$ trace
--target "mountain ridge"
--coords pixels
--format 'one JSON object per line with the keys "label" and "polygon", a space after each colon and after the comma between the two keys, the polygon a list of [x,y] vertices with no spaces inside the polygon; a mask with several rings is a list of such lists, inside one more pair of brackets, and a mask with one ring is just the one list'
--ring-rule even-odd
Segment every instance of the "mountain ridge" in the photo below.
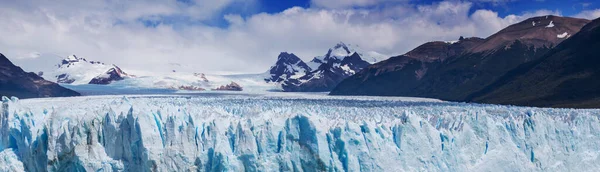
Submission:
{"label": "mountain ridge", "polygon": [[[433,98],[454,101],[465,101],[469,95],[482,89],[506,73],[522,64],[538,59],[563,39],[558,39],[558,36],[565,32],[573,32],[572,28],[581,28],[585,24],[581,21],[589,22],[589,20],[548,16],[531,18],[510,26],[483,40],[476,41],[459,52],[444,58],[435,59],[421,57],[421,60],[404,55],[393,57],[387,60],[370,66],[355,75],[348,78],[343,81],[331,91],[330,95],[362,95],[385,96],[405,96]],[[547,26],[552,23],[552,27],[536,26],[527,22],[547,18]],[[545,36],[535,40],[529,37],[540,34]],[[451,50],[445,50],[440,54],[450,54]],[[412,51],[417,50],[421,47],[433,43],[426,43]],[[518,33],[520,28],[526,28],[522,33]],[[539,30],[539,34],[530,29]],[[554,35],[553,38],[547,35]],[[442,44],[438,42],[432,44]],[[425,54],[430,53],[425,50]]]}

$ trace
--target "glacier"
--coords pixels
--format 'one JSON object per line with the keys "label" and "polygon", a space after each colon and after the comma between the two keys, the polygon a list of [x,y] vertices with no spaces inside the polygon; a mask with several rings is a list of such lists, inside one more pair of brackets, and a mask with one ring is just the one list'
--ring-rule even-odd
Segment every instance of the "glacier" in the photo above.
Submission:
{"label": "glacier", "polygon": [[536,108],[447,102],[428,99],[377,97],[334,97],[317,94],[277,94],[247,95],[229,94],[94,96],[63,98],[20,99],[3,97],[0,118],[0,171],[595,171],[600,168],[600,127],[599,110]]}

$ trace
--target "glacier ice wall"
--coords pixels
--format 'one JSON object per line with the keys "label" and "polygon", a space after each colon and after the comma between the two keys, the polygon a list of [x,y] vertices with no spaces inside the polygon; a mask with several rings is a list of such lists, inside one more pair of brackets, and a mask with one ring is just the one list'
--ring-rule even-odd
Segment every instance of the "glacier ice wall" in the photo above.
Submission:
{"label": "glacier ice wall", "polygon": [[599,110],[547,109],[440,102],[410,102],[398,100],[384,100],[376,98],[300,98],[245,96],[137,96],[124,97],[108,96],[22,100],[4,98],[0,118],[0,171],[258,171],[579,171],[592,171],[599,168],[600,131]]}

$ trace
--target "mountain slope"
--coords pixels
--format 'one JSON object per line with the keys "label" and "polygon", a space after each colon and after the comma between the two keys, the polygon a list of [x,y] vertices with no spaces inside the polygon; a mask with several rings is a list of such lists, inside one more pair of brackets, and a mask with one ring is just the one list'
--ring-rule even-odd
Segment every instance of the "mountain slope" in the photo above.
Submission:
{"label": "mountain slope", "polygon": [[[427,63],[427,58],[422,57],[418,60],[409,59],[411,52],[406,55],[393,58],[384,62],[373,65],[354,76],[340,83],[330,94],[337,95],[373,95],[427,97],[447,100],[462,101],[466,100],[468,96],[486,87],[511,70],[522,64],[538,59],[551,48],[561,42],[564,33],[575,33],[588,22],[588,20],[553,16],[544,16],[531,18],[519,23],[510,26],[489,37],[482,41],[472,41],[457,53],[449,49],[442,51],[441,55],[449,55],[445,58],[439,58],[432,62]],[[568,34],[563,37],[568,37]]]}
{"label": "mountain slope", "polygon": [[434,69],[449,57],[464,53],[468,49],[472,48],[473,46],[481,43],[484,39],[475,38],[462,38],[457,42],[453,43],[437,41],[426,43],[403,55],[392,57],[389,59],[369,66],[365,69],[341,82],[330,94],[374,95],[383,95],[390,94],[390,90],[381,88],[390,88],[397,91],[402,90],[409,90],[417,86],[420,80],[427,74],[429,69]]}
{"label": "mountain slope", "polygon": [[0,95],[5,96],[15,96],[21,98],[51,97],[77,96],[81,95],[74,91],[64,88],[57,84],[46,80],[33,73],[28,73],[22,70],[20,67],[16,66],[5,57],[4,55],[0,54]]}
{"label": "mountain slope", "polygon": [[596,19],[587,25],[579,32],[567,40],[563,42],[539,60],[530,63],[522,66],[512,71],[506,75],[500,80],[482,91],[472,95],[470,99],[477,102],[533,106],[537,106],[591,108],[596,108],[600,107],[600,74],[600,19]]}

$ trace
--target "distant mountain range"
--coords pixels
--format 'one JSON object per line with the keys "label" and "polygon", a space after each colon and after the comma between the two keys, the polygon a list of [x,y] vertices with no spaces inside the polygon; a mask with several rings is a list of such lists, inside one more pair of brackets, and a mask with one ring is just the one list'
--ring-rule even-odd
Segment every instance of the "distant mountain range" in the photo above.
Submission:
{"label": "distant mountain range", "polygon": [[[542,101],[531,95],[529,99],[521,97],[521,100],[528,100],[528,103],[509,100],[510,95],[515,96],[511,98],[529,95],[524,93],[516,94],[508,94],[513,91],[518,92],[523,85],[511,88],[501,85],[514,81],[507,78],[512,78],[525,70],[523,66],[529,66],[533,63],[538,63],[549,56],[562,56],[555,53],[568,46],[563,44],[579,45],[584,40],[573,35],[579,35],[580,29],[590,22],[589,20],[554,16],[544,16],[531,18],[508,27],[485,39],[477,38],[461,38],[457,43],[432,42],[424,44],[409,52],[372,65],[341,82],[330,94],[335,95],[363,95],[424,97],[455,101],[468,101],[541,106],[555,106],[557,102],[537,103]],[[567,75],[551,68],[546,68],[546,73],[552,73],[557,76]],[[540,89],[546,90],[544,85],[535,85]],[[501,92],[495,90],[503,88],[505,89]],[[496,96],[505,97],[504,99],[494,97]],[[572,85],[571,89],[579,88]],[[587,52],[578,48],[583,53]],[[521,82],[527,82],[524,78]],[[555,93],[560,91],[549,91]],[[595,107],[600,107],[597,103]]]}
{"label": "distant mountain range", "polygon": [[327,50],[323,56],[318,56],[307,62],[292,53],[282,52],[275,63],[266,73],[242,75],[207,75],[196,72],[180,72],[175,69],[167,74],[152,76],[136,76],[128,74],[116,65],[107,65],[101,62],[91,61],[72,55],[64,59],[54,68],[34,74],[25,72],[1,55],[0,63],[0,94],[26,98],[35,97],[73,96],[80,94],[52,82],[70,85],[83,85],[96,84],[113,86],[201,91],[205,90],[266,91],[279,90],[289,92],[324,92],[331,91],[330,95],[401,96],[434,98],[443,100],[549,107],[600,107],[600,73],[600,68],[597,57],[600,52],[600,36],[599,19],[592,21],[574,18],[553,16],[543,16],[531,18],[510,26],[486,38],[468,37],[461,37],[456,41],[436,41],[425,43],[402,55],[390,57],[371,51],[365,51],[357,46],[340,42]]}

